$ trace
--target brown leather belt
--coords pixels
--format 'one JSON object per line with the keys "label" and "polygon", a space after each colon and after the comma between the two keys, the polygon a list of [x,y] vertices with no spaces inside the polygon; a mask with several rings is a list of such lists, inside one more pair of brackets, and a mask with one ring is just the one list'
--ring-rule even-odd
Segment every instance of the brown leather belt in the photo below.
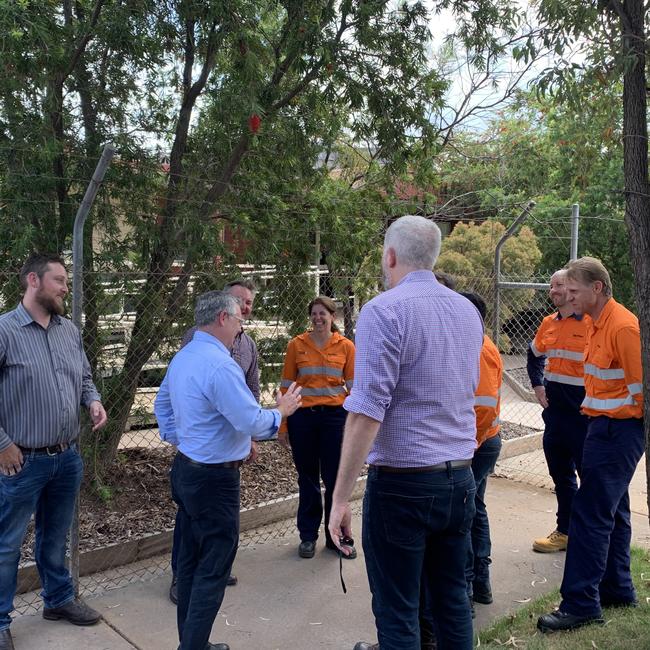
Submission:
{"label": "brown leather belt", "polygon": [[244,460],[228,461],[220,463],[205,463],[197,461],[188,457],[184,454],[181,451],[176,452],[182,457],[184,461],[190,464],[203,467],[216,468],[231,468],[236,469],[240,468],[243,464]]}
{"label": "brown leather belt", "polygon": [[401,474],[412,473],[421,473],[446,471],[450,469],[457,469],[471,466],[473,460],[470,459],[466,460],[454,460],[428,466],[408,467],[395,467],[369,464],[370,468],[381,472]]}
{"label": "brown leather belt", "polygon": [[29,448],[17,445],[23,454],[23,455],[36,454],[46,454],[50,456],[53,456],[68,450],[76,444],[76,440],[68,442],[60,443],[53,445],[35,448]]}

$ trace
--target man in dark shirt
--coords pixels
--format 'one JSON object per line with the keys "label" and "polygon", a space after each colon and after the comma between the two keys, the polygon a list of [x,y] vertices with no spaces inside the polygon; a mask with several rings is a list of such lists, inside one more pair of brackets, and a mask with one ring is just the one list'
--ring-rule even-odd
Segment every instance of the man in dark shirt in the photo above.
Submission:
{"label": "man in dark shirt", "polygon": [[80,404],[88,408],[94,431],[104,426],[107,418],[93,381],[79,331],[70,320],[63,318],[65,297],[68,291],[66,267],[58,256],[32,254],[19,273],[24,296],[16,309],[0,316],[0,650],[14,650],[9,627],[16,587],[21,545],[31,516],[35,514],[36,541],[35,558],[43,586],[44,618],[48,620],[64,619],[76,625],[93,625],[101,616],[75,597],[73,582],[65,564],[66,540],[82,475],[83,465],[77,446]]}

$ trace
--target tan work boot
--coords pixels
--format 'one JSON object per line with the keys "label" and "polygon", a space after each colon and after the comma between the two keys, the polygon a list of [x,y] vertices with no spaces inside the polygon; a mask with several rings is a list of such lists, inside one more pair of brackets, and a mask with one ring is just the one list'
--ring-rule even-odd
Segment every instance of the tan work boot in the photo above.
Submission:
{"label": "tan work boot", "polygon": [[547,535],[547,537],[535,539],[532,546],[534,551],[545,553],[552,553],[566,550],[568,541],[568,536],[556,530]]}

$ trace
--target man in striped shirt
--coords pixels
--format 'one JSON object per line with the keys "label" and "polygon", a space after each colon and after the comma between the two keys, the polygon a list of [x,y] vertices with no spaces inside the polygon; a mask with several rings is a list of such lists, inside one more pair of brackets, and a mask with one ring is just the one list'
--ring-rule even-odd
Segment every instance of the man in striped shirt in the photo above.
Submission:
{"label": "man in striped shirt", "polygon": [[379,644],[357,643],[354,650],[412,650],[421,648],[418,619],[421,580],[426,580],[437,623],[438,641],[442,647],[469,650],[473,647],[472,623],[465,574],[470,528],[475,512],[475,486],[471,465],[476,443],[475,393],[479,382],[479,363],[484,328],[478,310],[465,298],[438,283],[432,271],[440,250],[441,234],[436,224],[420,216],[404,216],[393,223],[386,232],[382,264],[388,290],[363,306],[357,325],[354,388],[344,404],[348,414],[329,527],[332,539],[347,553],[341,539],[351,535],[351,512],[347,502],[365,460],[370,464],[364,501],[362,538]]}
{"label": "man in striped shirt", "polygon": [[73,583],[65,565],[66,537],[72,520],[74,504],[82,476],[83,465],[76,443],[79,431],[79,406],[88,408],[94,431],[105,425],[106,415],[93,381],[79,331],[70,320],[63,318],[65,297],[68,291],[67,274],[63,261],[57,256],[34,254],[25,263],[19,275],[25,295],[16,309],[0,316],[0,650],[13,650],[13,644],[9,628],[22,541],[31,515],[35,513],[36,536],[35,559],[42,580],[44,604],[43,617],[49,620],[64,619],[78,625],[90,625],[99,621],[100,615],[75,597]]}
{"label": "man in striped shirt", "polygon": [[631,515],[628,488],[644,449],[643,392],[640,331],[637,317],[613,299],[609,273],[598,259],[584,256],[567,264],[567,288],[569,301],[575,311],[589,315],[591,319],[587,333],[584,361],[585,395],[581,411],[590,418],[584,445],[580,486],[574,499],[570,522],[568,547],[561,590],[562,600],[557,610],[539,618],[537,626],[542,632],[569,630],[591,623],[603,623],[602,607],[636,606],[636,594],[630,571]]}
{"label": "man in striped shirt", "polygon": [[533,551],[549,553],[566,550],[572,502],[578,487],[576,474],[580,474],[584,442],[587,431],[587,418],[579,412],[584,396],[583,358],[588,317],[576,314],[567,296],[565,270],[559,270],[551,276],[549,296],[558,311],[545,317],[529,347],[527,369],[533,390],[543,410],[542,415],[545,425],[543,440],[543,448],[549,472],[554,484],[558,507],[556,518],[556,528],[547,536],[533,540]]}

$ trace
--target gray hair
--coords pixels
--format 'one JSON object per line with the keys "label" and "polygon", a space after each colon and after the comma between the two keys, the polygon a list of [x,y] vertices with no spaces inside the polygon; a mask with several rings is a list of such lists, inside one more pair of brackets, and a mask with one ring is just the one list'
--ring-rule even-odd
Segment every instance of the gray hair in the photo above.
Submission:
{"label": "gray hair", "polygon": [[441,232],[438,226],[432,221],[421,216],[411,215],[406,215],[393,222],[387,230],[384,241],[384,248],[392,248],[395,252],[398,263],[414,269],[421,269],[432,270],[440,252],[441,244]]}
{"label": "gray hair", "polygon": [[199,327],[203,327],[212,324],[217,318],[220,313],[225,312],[231,315],[236,315],[239,304],[236,298],[226,291],[215,291],[206,292],[200,295],[197,299],[195,307],[195,324]]}

